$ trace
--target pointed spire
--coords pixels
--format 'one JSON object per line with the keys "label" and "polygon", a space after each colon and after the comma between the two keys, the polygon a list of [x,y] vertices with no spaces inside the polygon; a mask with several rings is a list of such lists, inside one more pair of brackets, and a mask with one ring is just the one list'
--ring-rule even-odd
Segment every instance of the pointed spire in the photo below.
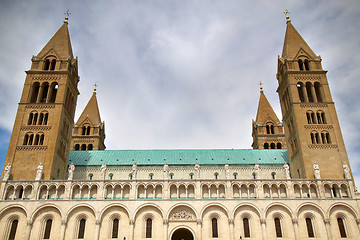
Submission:
{"label": "pointed spire", "polygon": [[287,24],[282,54],[282,58],[287,58],[294,59],[298,53],[301,48],[313,59],[317,58],[316,54],[315,54],[309,46],[298,32],[292,24],[287,14],[287,20],[286,24]]}
{"label": "pointed spire", "polygon": [[264,125],[269,118],[273,121],[274,121],[275,124],[280,122],[273,109],[267,99],[263,91],[260,92],[260,97],[259,101],[257,114],[256,118],[256,122],[260,124],[260,125]]}
{"label": "pointed spire", "polygon": [[68,24],[66,18],[68,17],[66,17],[64,22],[62,26],[59,29],[53,36],[41,51],[37,54],[37,59],[41,59],[45,56],[53,50],[53,54],[63,60],[64,59],[73,58],[73,54],[71,44],[70,37],[68,29]]}
{"label": "pointed spire", "polygon": [[78,120],[76,124],[78,126],[80,126],[87,118],[91,122],[94,127],[100,123],[101,123],[101,119],[99,109],[97,100],[96,96],[96,92],[93,92],[93,94],[89,101]]}

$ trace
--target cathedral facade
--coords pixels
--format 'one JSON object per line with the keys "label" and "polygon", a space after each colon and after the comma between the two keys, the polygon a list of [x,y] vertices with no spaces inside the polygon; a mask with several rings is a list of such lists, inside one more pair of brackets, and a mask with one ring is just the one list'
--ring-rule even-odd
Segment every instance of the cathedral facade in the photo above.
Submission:
{"label": "cathedral facade", "polygon": [[306,239],[359,239],[360,223],[359,195],[355,190],[352,174],[325,71],[321,64],[322,59],[317,56],[297,31],[287,16],[285,37],[282,55],[278,59],[278,91],[282,113],[282,121],[279,120],[261,88],[257,115],[252,124],[253,149],[153,150],[105,150],[105,124],[101,120],[97,98],[96,89],[76,123],[74,117],[79,81],[77,59],[73,57],[67,19],[38,55],[32,58],[31,69],[27,71],[23,92],[20,100],[3,171],[0,192],[0,239],[76,239],[169,240]]}

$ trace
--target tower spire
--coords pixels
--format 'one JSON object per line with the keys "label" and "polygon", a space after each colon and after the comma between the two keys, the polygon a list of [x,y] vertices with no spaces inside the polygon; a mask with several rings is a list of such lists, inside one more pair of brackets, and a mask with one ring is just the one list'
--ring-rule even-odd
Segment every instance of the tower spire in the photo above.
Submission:
{"label": "tower spire", "polygon": [[64,14],[66,15],[64,22],[64,23],[68,23],[69,15],[71,15],[71,14],[68,9]]}
{"label": "tower spire", "polygon": [[290,13],[287,8],[283,13],[285,14],[286,18],[287,22],[286,20],[287,24],[289,22],[291,22],[289,15]]}

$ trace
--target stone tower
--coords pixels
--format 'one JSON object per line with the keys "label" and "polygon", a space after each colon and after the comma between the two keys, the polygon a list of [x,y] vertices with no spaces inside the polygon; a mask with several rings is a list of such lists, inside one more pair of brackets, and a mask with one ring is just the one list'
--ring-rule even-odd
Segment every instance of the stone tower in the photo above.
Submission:
{"label": "stone tower", "polygon": [[96,96],[96,90],[95,88],[93,94],[81,115],[75,125],[73,131],[71,147],[71,150],[105,150],[105,146],[104,142],[105,138],[105,126],[104,122],[101,122],[101,119]]}
{"label": "stone tower", "polygon": [[72,49],[69,35],[67,17],[64,23],[46,45],[37,55],[32,57],[32,62],[31,69],[26,72],[26,78],[16,117],[4,166],[10,163],[12,167],[10,179],[15,180],[35,180],[37,166],[41,163],[43,164],[43,170],[42,179],[61,179],[66,176],[67,162],[70,147],[71,135],[78,92],[77,84],[79,83],[77,59],[73,57]]}
{"label": "stone tower", "polygon": [[279,86],[277,90],[280,100],[282,112],[292,177],[299,178],[314,179],[313,165],[316,161],[321,171],[321,178],[326,179],[344,179],[343,164],[345,162],[350,167],[335,108],[331,95],[328,82],[326,75],[327,71],[323,70],[320,57],[315,54],[294,27],[287,16],[287,25],[282,54],[278,59],[278,68],[277,77]]}
{"label": "stone tower", "polygon": [[253,141],[252,145],[253,149],[286,149],[285,137],[282,124],[279,120],[261,88],[257,114],[256,119],[252,121],[252,133]]}

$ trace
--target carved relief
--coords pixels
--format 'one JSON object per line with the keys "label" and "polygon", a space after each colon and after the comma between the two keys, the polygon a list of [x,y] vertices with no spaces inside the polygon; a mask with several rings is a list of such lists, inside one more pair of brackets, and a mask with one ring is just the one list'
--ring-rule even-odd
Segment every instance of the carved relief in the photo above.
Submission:
{"label": "carved relief", "polygon": [[188,210],[183,209],[179,209],[175,211],[170,215],[170,220],[195,220],[195,216],[194,216],[193,212],[192,212]]}

